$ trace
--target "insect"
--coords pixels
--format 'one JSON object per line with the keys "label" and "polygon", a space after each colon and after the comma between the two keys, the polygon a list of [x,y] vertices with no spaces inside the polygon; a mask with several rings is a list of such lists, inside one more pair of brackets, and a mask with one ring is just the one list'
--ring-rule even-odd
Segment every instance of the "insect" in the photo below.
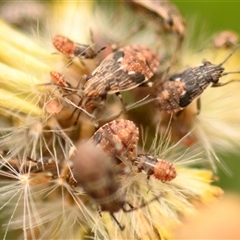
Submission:
{"label": "insect", "polygon": [[92,136],[91,141],[92,141],[107,154],[114,157],[118,157],[121,159],[131,159],[136,157],[137,144],[139,139],[139,129],[132,121],[123,119],[119,119],[110,122],[104,125],[96,131],[94,135]]}
{"label": "insect", "polygon": [[64,97],[71,95],[75,95],[80,97],[81,98],[77,93],[77,88],[73,88],[72,86],[67,80],[62,73],[60,73],[56,71],[51,71],[50,74],[51,80],[53,81],[54,85],[58,86],[58,88],[59,92],[63,95],[61,96]]}
{"label": "insect", "polygon": [[105,47],[101,48],[100,50],[96,51],[89,45],[86,45],[77,43],[62,35],[56,35],[53,39],[53,44],[56,49],[65,56],[69,58],[80,57],[78,58],[87,59],[92,59],[96,57],[98,53],[105,49]]}
{"label": "insect", "polygon": [[166,0],[157,0],[143,1],[134,0],[130,1],[126,1],[126,2],[134,7],[134,11],[139,10],[139,12],[144,14],[152,19],[154,24],[157,24],[157,28],[158,30],[162,30],[162,29],[167,32],[175,33],[177,37],[177,42],[170,63],[171,64],[175,63],[177,59],[177,55],[183,39],[185,35],[185,21],[176,7],[168,1]]}
{"label": "insect", "polygon": [[219,48],[227,48],[237,44],[238,39],[238,35],[235,32],[231,31],[224,31],[214,36],[213,43],[214,47]]}
{"label": "insect", "polygon": [[54,84],[58,86],[61,91],[62,94],[63,92],[63,96],[72,95],[74,94],[80,98],[82,97],[77,93],[79,88],[79,85],[82,84],[81,81],[85,81],[86,76],[83,76],[81,80],[76,87],[73,87],[67,80],[62,73],[60,73],[56,71],[51,71],[50,74],[50,76]]}
{"label": "insect", "polygon": [[[195,67],[191,67],[187,69],[181,73],[171,76],[170,78],[157,88],[156,92],[157,96],[157,106],[160,111],[165,111],[168,113],[172,113],[177,112],[183,109],[189,105],[193,100],[198,98],[204,91],[208,86],[216,87],[220,87],[239,80],[231,80],[224,83],[220,83],[219,80],[222,77],[226,75],[236,73],[240,73],[239,71],[233,72],[224,72],[225,69],[221,66],[233,55],[234,51],[220,64],[214,64],[209,61],[204,61],[202,65]],[[198,108],[200,108],[200,102],[198,102]]]}
{"label": "insect", "polygon": [[84,96],[83,107],[87,106],[90,102],[95,101],[100,98],[101,101],[105,100],[108,94],[115,94],[120,95],[120,92],[129,90],[137,87],[140,85],[144,84],[155,74],[158,69],[160,61],[158,56],[150,49],[142,45],[131,45],[122,48],[106,57],[101,63],[95,70],[84,85]]}
{"label": "insect", "polygon": [[172,163],[169,162],[165,160],[159,159],[148,154],[138,154],[135,160],[134,159],[134,163],[137,167],[137,170],[140,172],[144,172],[147,174],[147,178],[148,180],[152,174],[156,179],[157,179],[163,182],[165,182],[173,180],[176,176],[176,170]]}
{"label": "insect", "polygon": [[185,22],[177,8],[167,0],[161,1],[163,0],[140,1],[136,0],[132,0],[131,3],[136,9],[143,11],[150,16],[154,18],[154,21],[161,25],[166,31],[173,32],[177,34],[180,38],[183,38],[185,34]]}
{"label": "insect", "polygon": [[[116,223],[117,223],[121,230],[124,230],[125,227],[121,225],[114,215],[115,212],[122,210],[125,212],[130,212],[145,206],[152,201],[157,199],[159,196],[144,204],[136,208],[135,208],[129,203],[125,199],[125,192],[122,187],[120,180],[116,171],[114,167],[114,160],[101,149],[96,147],[93,143],[89,142],[83,144],[81,143],[76,145],[77,151],[71,156],[72,166],[72,170],[75,181],[76,180],[77,184],[81,186],[92,199],[101,207],[101,211],[108,211]],[[125,206],[127,203],[130,207],[130,209],[126,209]]]}
{"label": "insect", "polygon": [[56,71],[51,71],[50,74],[50,76],[53,82],[57,85],[58,85],[62,87],[71,88],[71,87],[70,83],[68,83],[64,76],[62,76],[64,75]]}

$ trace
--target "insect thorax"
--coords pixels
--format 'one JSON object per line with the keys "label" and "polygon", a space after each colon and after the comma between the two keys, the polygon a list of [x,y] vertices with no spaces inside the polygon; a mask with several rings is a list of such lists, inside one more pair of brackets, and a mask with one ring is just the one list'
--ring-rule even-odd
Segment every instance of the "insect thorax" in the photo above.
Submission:
{"label": "insect thorax", "polygon": [[96,54],[95,53],[93,49],[88,45],[83,45],[84,44],[80,45],[76,45],[78,46],[76,47],[73,54],[75,55],[73,56],[80,56],[78,57],[89,59],[90,57],[90,59],[95,57]]}
{"label": "insect thorax", "polygon": [[117,212],[121,210],[126,202],[125,199],[125,195],[122,189],[120,188],[116,189],[115,190],[111,195],[106,195],[106,197],[99,199],[95,199],[100,206],[101,206],[101,210],[104,211],[113,212]]}
{"label": "insect thorax", "polygon": [[158,161],[157,158],[152,157],[151,155],[145,154],[139,154],[136,159],[136,163],[138,167],[138,171],[142,171],[146,173],[147,175],[151,175],[153,174],[153,170],[155,165]]}

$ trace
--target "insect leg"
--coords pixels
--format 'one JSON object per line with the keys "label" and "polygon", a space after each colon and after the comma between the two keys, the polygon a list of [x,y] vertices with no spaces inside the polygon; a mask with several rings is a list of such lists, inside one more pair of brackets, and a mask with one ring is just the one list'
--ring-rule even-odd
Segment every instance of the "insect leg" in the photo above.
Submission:
{"label": "insect leg", "polygon": [[110,214],[111,216],[117,224],[119,227],[122,232],[125,228],[125,226],[122,226],[120,223],[116,218],[112,212]]}
{"label": "insect leg", "polygon": [[147,206],[149,204],[153,202],[163,196],[162,192],[161,194],[160,194],[157,196],[153,198],[149,201],[144,203],[137,207],[133,207],[130,203],[126,203],[132,208],[130,209],[125,209],[124,207],[122,208],[124,212],[131,212]]}
{"label": "insect leg", "polygon": [[127,115],[127,110],[122,98],[122,96],[120,92],[116,92],[118,93],[115,93],[118,98],[120,99],[123,109],[123,113],[126,117]]}
{"label": "insect leg", "polygon": [[128,34],[116,42],[111,45],[111,47],[114,52],[118,50],[119,49],[121,45],[123,45],[122,43],[127,41],[132,35],[139,31],[143,29],[144,25],[144,24],[145,23],[141,22],[139,23],[131,29],[130,30]]}
{"label": "insect leg", "polygon": [[197,100],[197,111],[196,115],[199,115],[201,110],[201,100],[199,97]]}

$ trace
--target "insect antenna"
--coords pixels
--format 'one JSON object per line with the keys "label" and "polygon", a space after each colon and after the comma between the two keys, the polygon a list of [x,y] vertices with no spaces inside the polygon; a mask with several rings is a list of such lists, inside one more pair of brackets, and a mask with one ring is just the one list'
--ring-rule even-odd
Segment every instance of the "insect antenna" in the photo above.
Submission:
{"label": "insect antenna", "polygon": [[105,49],[106,49],[106,46],[105,46],[101,48],[94,54],[98,55],[99,53]]}
{"label": "insect antenna", "polygon": [[[224,83],[217,82],[219,83],[215,83],[211,86],[214,87],[220,87],[230,84],[228,83],[236,82],[240,82],[240,78],[239,80],[235,79],[229,81]],[[240,46],[237,46],[227,57],[223,62],[218,65],[219,66],[221,66],[228,61],[229,58],[238,50]],[[240,72],[240,71],[230,71],[232,72],[228,72],[222,73],[222,76],[225,76],[231,74],[239,74]]]}
{"label": "insect antenna", "polygon": [[[92,44],[96,44],[95,43],[93,35],[93,32],[91,28],[90,27],[89,33],[90,31],[90,37]],[[96,53],[95,51],[95,56],[96,56],[102,51],[107,48],[106,47],[105,45],[104,47],[100,48]]]}
{"label": "insect antenna", "polygon": [[[220,66],[221,66],[226,63],[231,56],[238,50],[240,46],[237,46],[226,58],[224,61],[217,65]],[[226,75],[226,74],[225,73],[225,75]]]}

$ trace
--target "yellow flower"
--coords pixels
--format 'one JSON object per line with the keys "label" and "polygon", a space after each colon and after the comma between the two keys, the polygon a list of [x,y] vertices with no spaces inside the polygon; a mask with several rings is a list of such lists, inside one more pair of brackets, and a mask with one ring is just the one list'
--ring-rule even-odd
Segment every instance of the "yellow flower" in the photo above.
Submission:
{"label": "yellow flower", "polygon": [[[44,39],[43,43],[38,43],[23,33],[14,29],[2,20],[0,22],[0,45],[5,51],[0,51],[0,79],[1,83],[0,98],[0,116],[1,124],[0,148],[1,152],[0,175],[1,220],[3,224],[3,239],[8,239],[11,233],[22,239],[78,239],[82,238],[105,239],[169,239],[173,237],[172,228],[181,222],[180,216],[197,211],[197,204],[209,204],[222,194],[222,190],[210,184],[214,179],[213,174],[210,170],[197,168],[203,161],[202,151],[206,150],[209,142],[214,149],[216,132],[204,142],[201,133],[212,129],[204,125],[205,118],[213,117],[213,112],[203,96],[203,107],[199,116],[194,115],[194,126],[187,130],[185,137],[181,136],[175,145],[171,145],[168,132],[164,135],[149,136],[146,145],[152,144],[150,150],[142,150],[156,158],[168,161],[176,168],[176,178],[168,182],[162,182],[153,176],[148,177],[144,172],[136,172],[132,162],[123,160],[114,167],[119,185],[119,191],[124,193],[124,204],[129,206],[129,212],[120,210],[114,214],[115,220],[108,211],[99,213],[98,201],[87,192],[81,184],[76,182],[69,159],[77,141],[89,139],[95,131],[92,115],[78,105],[83,96],[84,74],[91,74],[98,64],[96,59],[87,60],[76,58],[68,59],[61,54],[52,54],[57,51],[52,47],[52,39],[56,34],[60,34],[72,40],[98,48],[91,43],[90,28],[93,33],[93,40],[99,43],[99,50],[109,41],[115,40],[120,45],[132,43],[148,44],[153,50],[158,47],[153,29],[149,28],[122,39],[128,32],[128,28],[137,26],[140,17],[135,18],[124,4],[119,5],[79,1],[67,2],[51,2],[49,10],[49,20],[50,29],[45,29],[49,36],[44,35],[39,39]],[[104,116],[111,118],[122,111],[113,97],[96,115],[100,123],[104,122]],[[204,145],[199,144],[182,148],[182,144],[192,132],[195,138],[195,130],[197,139]],[[53,71],[62,74],[59,82],[55,83],[49,74]],[[234,91],[233,84],[225,87],[211,90],[219,93],[224,90]],[[73,111],[77,108],[85,113],[77,122]],[[126,172],[118,173],[115,168],[119,168],[126,163]],[[220,134],[231,134],[234,126],[229,126],[229,130],[225,129]],[[108,53],[108,49],[99,54],[100,61]],[[119,225],[126,227],[121,232]],[[204,162],[211,160],[208,155]],[[106,21],[111,11],[110,21]],[[161,49],[161,54],[169,52]],[[67,82],[60,85],[64,78]],[[235,119],[228,116],[231,120],[235,123]],[[222,122],[219,127],[226,127]],[[120,14],[124,18],[119,21]],[[118,9],[119,16],[115,16]],[[144,129],[149,126],[145,123]]]}

